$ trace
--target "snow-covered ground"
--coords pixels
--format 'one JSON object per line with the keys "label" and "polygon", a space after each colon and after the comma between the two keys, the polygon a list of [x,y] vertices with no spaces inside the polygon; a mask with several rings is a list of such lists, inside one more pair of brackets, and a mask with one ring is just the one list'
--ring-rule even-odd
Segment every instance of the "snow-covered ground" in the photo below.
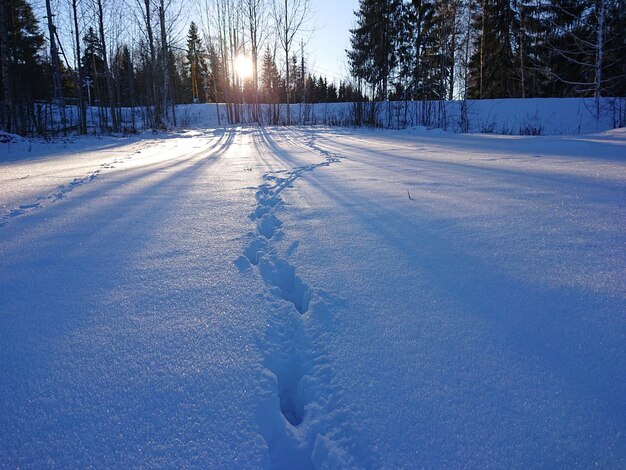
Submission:
{"label": "snow-covered ground", "polygon": [[[374,111],[376,126],[384,128],[400,129],[422,126],[433,128],[442,128],[450,132],[499,134],[504,135],[569,135],[604,131],[626,125],[626,97],[601,98],[598,103],[592,98],[543,98],[521,99],[495,99],[456,101],[405,101],[376,103]],[[308,125],[328,125],[355,126],[356,105],[352,103],[319,103],[315,104],[294,104],[290,105],[292,122]],[[219,126],[227,121],[226,105],[197,104],[178,106],[177,121],[187,126]],[[261,119],[263,123],[271,122],[272,109],[267,105],[261,105]],[[252,122],[252,106],[242,105],[241,110],[243,122]],[[371,115],[372,103],[361,104],[362,120]],[[285,104],[277,106],[281,122],[287,122],[287,108]]]}
{"label": "snow-covered ground", "polygon": [[626,133],[625,129],[572,137],[524,137],[452,134],[421,129],[402,131],[243,127],[191,131],[149,138],[86,140],[65,144],[0,143],[0,467],[339,468],[626,467]]}
{"label": "snow-covered ground", "polygon": [[[321,125],[354,127],[366,122],[376,127],[392,129],[403,129],[421,126],[432,128],[440,128],[453,133],[482,133],[506,135],[561,135],[584,134],[626,126],[626,97],[603,97],[597,101],[593,98],[542,98],[427,101],[401,101],[366,103],[323,103],[290,105],[290,123],[311,126]],[[221,127],[228,123],[228,105],[223,104],[191,104],[177,105],[175,116],[169,108],[168,121],[176,128],[206,128]],[[254,112],[256,107],[248,103],[231,106],[231,110],[238,108],[240,123],[256,125],[258,115],[260,124],[277,123],[284,124],[288,121],[286,104],[275,105],[261,104],[259,108],[260,114]],[[122,108],[122,129],[126,132],[145,129],[145,108]],[[108,112],[91,107],[86,115],[89,134],[102,133],[98,120]],[[78,126],[78,109],[71,107],[66,107],[67,127]],[[59,112],[53,122],[54,136],[62,135]],[[0,132],[0,144],[6,140],[6,135]]]}

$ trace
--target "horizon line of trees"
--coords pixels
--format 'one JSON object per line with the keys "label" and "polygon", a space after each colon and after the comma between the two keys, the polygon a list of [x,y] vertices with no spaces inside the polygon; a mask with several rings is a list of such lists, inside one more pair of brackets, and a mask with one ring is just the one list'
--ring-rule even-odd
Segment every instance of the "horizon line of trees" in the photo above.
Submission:
{"label": "horizon line of trees", "polygon": [[[471,99],[626,95],[626,13],[623,0],[360,0],[348,55],[351,77],[337,84],[310,72],[305,59],[303,43],[297,44],[311,13],[310,0],[197,0],[199,11],[186,28],[182,11],[190,5],[170,0],[55,0],[3,0],[0,7],[0,129],[6,132],[43,135],[50,132],[88,132],[88,113],[97,113],[101,132],[133,132],[140,120],[147,128],[166,129],[177,125],[176,105],[186,103],[226,103],[228,123],[242,122],[244,103],[248,106],[246,116],[257,122],[280,124],[280,104],[301,103]],[[236,62],[239,55],[251,56],[253,69],[251,77],[239,77]],[[29,1],[45,2],[45,33]],[[260,113],[260,104],[271,104],[272,113]],[[285,123],[292,123],[289,105]],[[186,31],[185,38],[177,37],[176,31]]]}

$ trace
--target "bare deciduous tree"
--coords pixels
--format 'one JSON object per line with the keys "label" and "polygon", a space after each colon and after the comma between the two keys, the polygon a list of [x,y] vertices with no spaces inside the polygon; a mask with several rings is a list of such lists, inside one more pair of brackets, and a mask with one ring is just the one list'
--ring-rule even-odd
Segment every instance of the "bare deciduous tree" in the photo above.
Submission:
{"label": "bare deciduous tree", "polygon": [[107,44],[105,36],[104,15],[103,4],[102,0],[96,0],[98,24],[101,45],[102,47],[102,57],[104,65],[105,80],[106,84],[108,105],[109,107],[113,132],[117,132],[119,129],[119,125],[117,121],[117,115],[115,111],[113,85],[108,57]]}
{"label": "bare deciduous tree", "polygon": [[86,109],[86,103],[84,97],[83,90],[84,74],[80,59],[81,55],[80,37],[78,19],[78,9],[77,0],[71,0],[72,14],[73,18],[75,49],[75,59],[78,76],[78,83],[77,83],[79,102],[79,133],[84,134],[87,132]]}
{"label": "bare deciduous tree", "polygon": [[311,12],[311,9],[309,0],[274,0],[273,7],[273,15],[278,36],[278,41],[284,54],[285,62],[285,74],[287,90],[287,124],[291,123],[290,110],[290,96],[289,98],[290,84],[289,58],[295,36],[302,28],[304,24],[308,19]]}
{"label": "bare deciduous tree", "polygon": [[263,44],[267,33],[266,24],[266,14],[267,0],[242,0],[243,3],[244,13],[250,44],[251,57],[253,68],[253,77],[252,77],[255,102],[253,117],[254,120],[258,121],[260,116],[259,111],[259,106],[258,85],[259,81],[258,70],[258,53]]}

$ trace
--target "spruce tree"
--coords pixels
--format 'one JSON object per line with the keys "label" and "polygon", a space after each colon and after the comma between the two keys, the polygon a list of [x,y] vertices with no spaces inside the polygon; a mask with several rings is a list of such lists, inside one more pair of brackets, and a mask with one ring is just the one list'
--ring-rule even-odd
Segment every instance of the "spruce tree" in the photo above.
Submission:
{"label": "spruce tree", "polygon": [[316,84],[314,76],[308,73],[306,80],[305,88],[306,90],[306,103],[316,103]]}
{"label": "spruce tree", "polygon": [[290,96],[289,103],[298,103],[301,101],[302,93],[302,79],[301,68],[297,57],[294,53],[291,58],[290,64],[289,69],[290,67],[289,80],[290,80],[289,89]]}
{"label": "spruce tree", "polygon": [[415,60],[413,68],[413,81],[416,98],[422,100],[434,100],[443,98],[440,88],[443,76],[440,52],[440,39],[442,26],[440,23],[441,17],[437,12],[437,5],[433,2],[423,2],[413,1],[414,6],[419,4],[419,10],[416,10],[416,20],[415,27],[420,36],[416,39]]}
{"label": "spruce tree", "polygon": [[609,2],[606,15],[607,19],[606,36],[603,69],[604,82],[602,91],[605,96],[626,96],[626,6],[623,0]]}
{"label": "spruce tree", "polygon": [[280,76],[273,56],[268,48],[266,48],[262,59],[262,79],[261,79],[263,94],[262,98],[265,103],[277,103],[282,98],[282,94],[280,84]]}
{"label": "spruce tree", "polygon": [[598,97],[623,92],[626,79],[626,67],[624,58],[626,54],[626,13],[623,0],[564,0],[551,3],[547,17],[550,29],[548,41],[552,93],[556,96],[593,96]]}
{"label": "spruce tree", "polygon": [[187,49],[186,56],[188,67],[188,75],[190,80],[191,94],[193,102],[206,102],[204,90],[204,82],[206,78],[207,68],[205,57],[205,53],[202,47],[202,41],[199,36],[198,30],[196,25],[192,20],[187,36]]}
{"label": "spruce tree", "polygon": [[103,96],[106,90],[104,80],[105,70],[105,66],[102,54],[102,46],[100,40],[93,27],[89,27],[87,32],[83,38],[83,42],[84,48],[81,60],[81,65],[84,71],[91,103],[97,102],[104,103]]}
{"label": "spruce tree", "polygon": [[352,73],[356,78],[363,80],[371,86],[375,96],[382,99],[387,99],[391,76],[398,62],[398,42],[401,24],[402,2],[398,0],[360,0],[359,9],[356,13],[357,27],[351,30],[351,50],[347,51]]}
{"label": "spruce tree", "polygon": [[268,46],[264,53],[262,61],[262,76],[261,80],[263,93],[262,100],[267,103],[271,104],[268,118],[269,124],[278,124],[280,117],[279,107],[277,104],[284,99],[286,92],[284,82],[280,76],[274,57]]}
{"label": "spruce tree", "polygon": [[117,86],[118,100],[121,106],[133,106],[134,104],[135,72],[133,63],[131,58],[131,54],[128,46],[124,43],[117,51],[113,60],[114,77]]}
{"label": "spruce tree", "polygon": [[337,88],[335,84],[334,83],[330,83],[329,85],[328,83],[327,93],[327,97],[326,102],[330,103],[334,103],[337,102],[338,98]]}
{"label": "spruce tree", "polygon": [[42,50],[45,41],[30,4],[25,0],[7,0],[0,4],[0,19],[2,35],[0,39],[0,61],[2,73],[2,79],[0,83],[0,97],[3,103],[3,108],[0,114],[0,124],[2,129],[8,132],[24,133],[36,131],[43,132],[38,123],[34,121],[33,105],[35,99],[50,99],[50,88],[46,82],[46,75],[42,57]]}
{"label": "spruce tree", "polygon": [[474,12],[474,26],[477,32],[475,43],[475,52],[470,61],[470,98],[508,98],[516,96],[514,62],[511,38],[514,13],[509,0],[481,0]]}
{"label": "spruce tree", "polygon": [[224,68],[221,60],[214,45],[211,42],[208,47],[208,76],[209,100],[215,103],[223,102],[226,85],[226,82],[224,78]]}
{"label": "spruce tree", "polygon": [[547,6],[545,0],[514,0],[512,4],[515,14],[512,29],[514,47],[515,73],[516,86],[519,91],[518,96],[525,98],[546,96],[549,79],[545,69],[550,60],[547,55],[546,38],[550,26],[546,20]]}

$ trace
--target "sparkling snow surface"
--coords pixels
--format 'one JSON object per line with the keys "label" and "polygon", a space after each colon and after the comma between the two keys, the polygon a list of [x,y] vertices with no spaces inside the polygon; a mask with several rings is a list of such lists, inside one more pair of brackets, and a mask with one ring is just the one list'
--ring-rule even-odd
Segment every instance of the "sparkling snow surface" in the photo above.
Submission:
{"label": "sparkling snow surface", "polygon": [[447,134],[435,131],[363,131],[250,127],[199,131],[144,140],[110,140],[33,146],[23,142],[0,147],[0,375],[0,467],[341,468],[626,467],[626,130],[574,137],[515,137]]}

